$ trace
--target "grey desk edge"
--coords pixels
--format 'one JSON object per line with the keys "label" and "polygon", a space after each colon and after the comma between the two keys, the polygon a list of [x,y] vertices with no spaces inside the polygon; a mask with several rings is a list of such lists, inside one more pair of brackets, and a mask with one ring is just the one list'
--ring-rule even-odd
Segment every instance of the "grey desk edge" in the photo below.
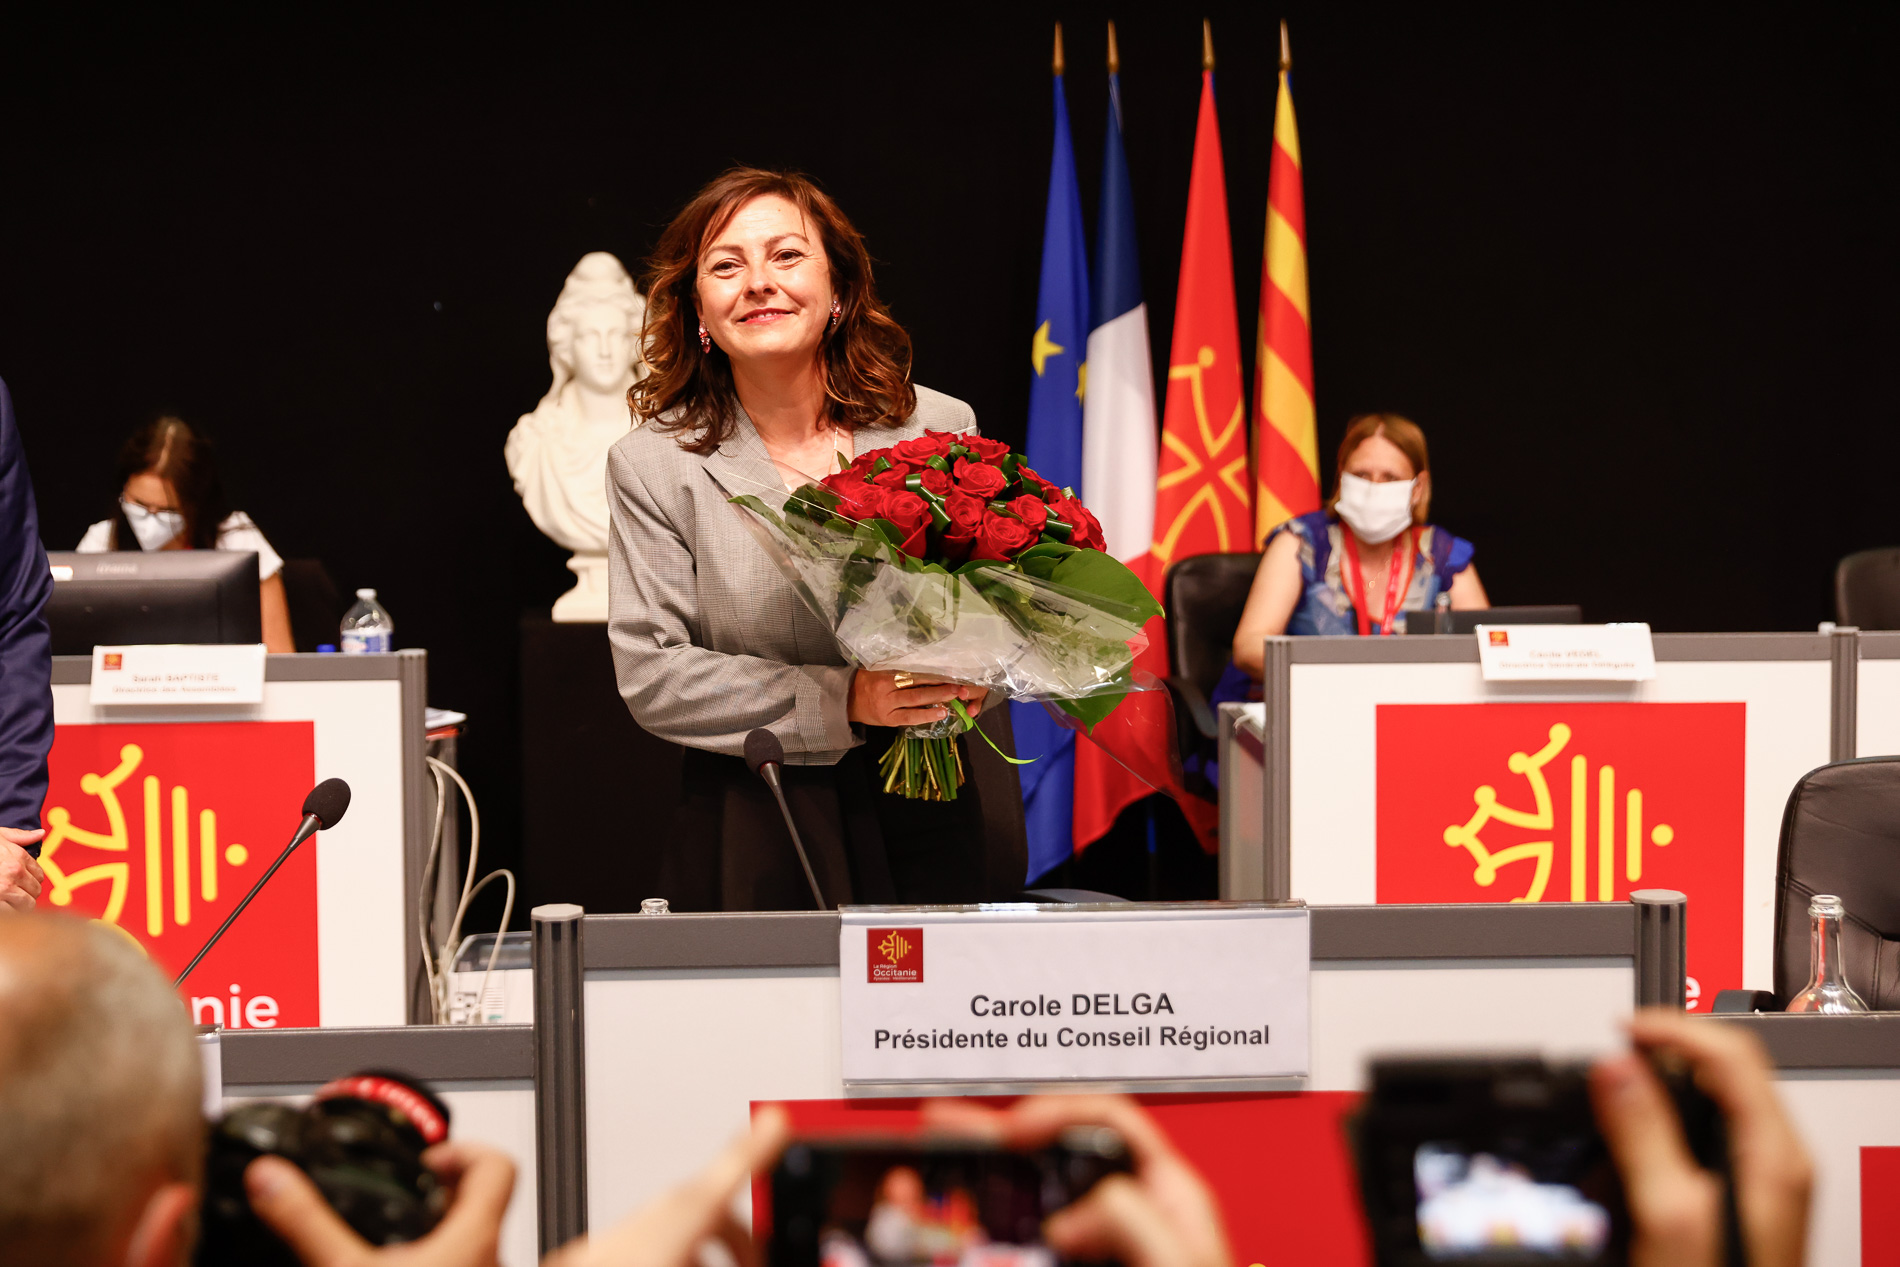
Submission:
{"label": "grey desk edge", "polygon": [[[1522,958],[1542,959],[1634,957],[1636,915],[1628,903],[1338,906],[1312,908],[1312,944],[1314,961],[1421,960]],[[586,971],[674,969],[835,968],[839,962],[839,916],[833,912],[802,913],[623,915],[587,916],[584,942]]]}
{"label": "grey desk edge", "polygon": [[[1476,638],[1467,634],[1368,639],[1353,637],[1298,637],[1289,639],[1293,664],[1430,663],[1479,663]],[[1749,633],[1659,634],[1653,636],[1654,657],[1658,662],[1830,660],[1831,646],[1828,636],[1817,633]],[[1887,654],[1900,656],[1900,646]]]}
{"label": "grey desk edge", "polygon": [[380,1068],[410,1074],[432,1084],[466,1081],[528,1081],[534,1078],[533,1026],[521,1025],[480,1025],[310,1029],[227,1030],[220,1033],[220,1062],[225,1086],[317,1084],[364,1069]]}
{"label": "grey desk edge", "polygon": [[[273,654],[266,657],[266,681],[329,681],[400,680],[404,655],[420,653],[399,651],[385,654]],[[52,685],[89,685],[91,680],[91,656],[54,656],[52,660]]]}
{"label": "grey desk edge", "polygon": [[1849,1016],[1775,1014],[1727,1015],[1708,1018],[1714,1023],[1737,1025],[1747,1029],[1761,1040],[1774,1064],[1781,1070],[1886,1070],[1900,1080],[1900,1013],[1877,1013]]}

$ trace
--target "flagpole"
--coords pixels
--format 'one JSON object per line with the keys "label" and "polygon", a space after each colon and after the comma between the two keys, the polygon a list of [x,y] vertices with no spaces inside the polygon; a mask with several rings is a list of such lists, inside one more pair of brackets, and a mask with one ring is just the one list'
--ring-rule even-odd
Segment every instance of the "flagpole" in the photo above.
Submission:
{"label": "flagpole", "polygon": [[1203,46],[1202,67],[1205,73],[1215,70],[1215,62],[1213,45],[1211,33],[1211,20],[1204,18],[1203,23]]}
{"label": "flagpole", "polygon": [[1062,77],[1065,72],[1065,62],[1061,22],[1057,21],[1054,25],[1054,43],[1052,63],[1052,72],[1055,77]]}
{"label": "flagpole", "polygon": [[1109,75],[1117,75],[1119,71],[1119,57],[1115,22],[1111,18],[1107,23],[1107,67]]}
{"label": "flagpole", "polygon": [[1291,68],[1290,44],[1289,40],[1287,23],[1283,18],[1280,23],[1280,41],[1281,47],[1279,68],[1282,75],[1288,74]]}

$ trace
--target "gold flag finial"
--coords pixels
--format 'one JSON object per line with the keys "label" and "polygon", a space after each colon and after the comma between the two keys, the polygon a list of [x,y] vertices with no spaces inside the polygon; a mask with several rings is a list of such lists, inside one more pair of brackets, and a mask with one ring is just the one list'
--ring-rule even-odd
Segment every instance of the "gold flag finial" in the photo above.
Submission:
{"label": "gold flag finial", "polygon": [[1119,57],[1115,23],[1111,18],[1107,23],[1108,42],[1107,47],[1107,67],[1110,74],[1114,75],[1119,73]]}
{"label": "gold flag finial", "polygon": [[1204,71],[1210,72],[1214,70],[1215,64],[1211,31],[1211,20],[1203,18],[1203,47],[1202,66]]}
{"label": "gold flag finial", "polygon": [[1052,73],[1056,76],[1063,76],[1065,69],[1065,63],[1062,34],[1062,24],[1058,20],[1055,24],[1054,33],[1054,44],[1052,64]]}
{"label": "gold flag finial", "polygon": [[1290,45],[1286,20],[1282,19],[1280,23],[1280,73],[1287,74],[1291,68]]}

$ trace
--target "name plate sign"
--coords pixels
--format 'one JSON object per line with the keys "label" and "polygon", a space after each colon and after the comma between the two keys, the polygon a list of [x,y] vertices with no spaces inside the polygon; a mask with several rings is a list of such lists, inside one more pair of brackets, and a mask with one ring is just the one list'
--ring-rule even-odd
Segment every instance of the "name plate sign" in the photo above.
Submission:
{"label": "name plate sign", "polygon": [[848,1085],[995,1084],[1262,1079],[1302,1076],[1308,1071],[1310,916],[1304,907],[1228,906],[1066,910],[1023,905],[964,911],[863,908],[843,912],[840,950],[843,1081]]}
{"label": "name plate sign", "polygon": [[1656,676],[1651,630],[1645,622],[1595,625],[1479,625],[1476,629],[1483,678],[1488,681],[1648,681]]}
{"label": "name plate sign", "polygon": [[94,705],[163,705],[254,704],[262,702],[267,647],[262,644],[214,645],[184,644],[123,645],[94,647],[89,701]]}

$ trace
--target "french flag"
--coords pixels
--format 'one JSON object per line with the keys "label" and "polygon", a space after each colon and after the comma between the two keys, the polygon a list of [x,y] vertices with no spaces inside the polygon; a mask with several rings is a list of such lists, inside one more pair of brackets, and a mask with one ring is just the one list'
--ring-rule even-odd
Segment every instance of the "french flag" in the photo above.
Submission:
{"label": "french flag", "polygon": [[[1081,497],[1102,524],[1108,552],[1131,568],[1155,591],[1161,579],[1152,554],[1158,459],[1158,430],[1147,314],[1140,277],[1132,191],[1122,137],[1119,77],[1111,68],[1099,221],[1092,285],[1083,417]],[[1075,750],[1073,837],[1078,852],[1110,830],[1122,808],[1164,787],[1151,786],[1095,743],[1082,743]],[[1138,694],[1123,702],[1117,724],[1125,743],[1130,736],[1155,753],[1171,742],[1163,715]],[[1161,619],[1155,618],[1146,630],[1155,643],[1137,661],[1137,668],[1160,675],[1167,673]]]}

